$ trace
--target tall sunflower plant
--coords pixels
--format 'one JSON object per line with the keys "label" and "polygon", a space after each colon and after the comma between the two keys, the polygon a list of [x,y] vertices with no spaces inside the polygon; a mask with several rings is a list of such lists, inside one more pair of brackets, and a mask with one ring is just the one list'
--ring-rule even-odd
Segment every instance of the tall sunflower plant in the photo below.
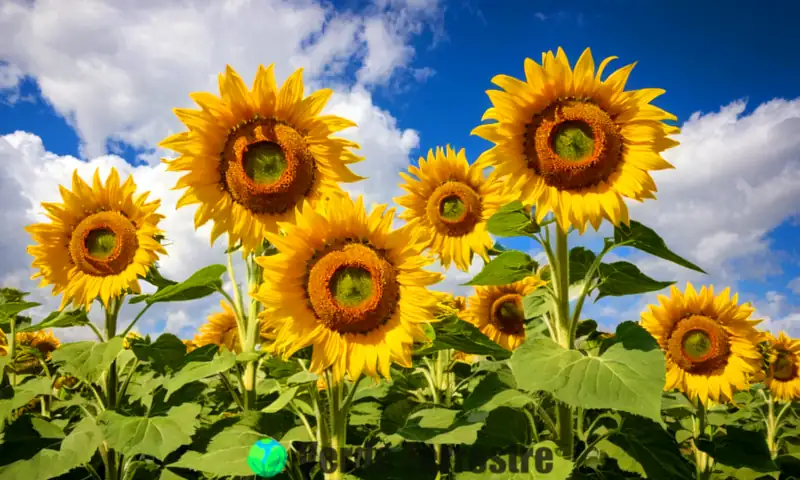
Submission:
{"label": "tall sunflower plant", "polygon": [[[649,172],[672,168],[661,153],[677,145],[675,117],[652,104],[663,89],[625,90],[633,64],[603,76],[613,56],[596,65],[588,48],[572,67],[561,49],[524,62],[525,79],[496,76],[485,121],[472,132],[493,145],[471,162],[463,148],[436,146],[399,176],[402,193],[391,205],[372,205],[347,193],[345,185],[362,180],[349,167],[362,160],[356,143],[336,135],[356,123],[322,112],[332,92],[324,88],[306,96],[301,69],[277,86],[273,66],[259,67],[251,87],[229,66],[219,77],[219,94],[191,93],[197,108],[173,110],[187,130],[170,136],[159,145],[178,154],[164,161],[169,171],[178,172],[179,208],[195,208],[194,228],[209,226],[211,245],[224,241],[226,261],[204,267],[181,282],[163,277],[157,263],[170,249],[160,225],[159,203],[113,169],[103,177],[97,170],[89,183],[76,172],[70,188],[60,186],[61,202],[42,204],[49,221],[28,227],[35,275],[61,299],[61,308],[35,324],[23,313],[40,305],[12,288],[0,291],[0,479],[94,478],[98,480],[254,478],[247,454],[255,442],[268,436],[283,444],[289,459],[274,479],[332,479],[624,478],[682,479],[773,478],[796,471],[800,449],[800,423],[793,402],[800,394],[800,340],[758,330],[753,308],[728,291],[652,279],[630,261],[610,259],[612,252],[634,249],[700,273],[704,270],[673,252],[654,230],[629,217],[626,201],[655,199],[656,185]],[[151,306],[166,302],[189,302],[209,297],[219,302],[192,338],[141,335],[141,319],[156,321]],[[611,334],[583,314],[587,300],[662,292],[637,321],[622,321]],[[476,261],[483,267],[466,285],[475,290],[467,299],[441,290],[442,276],[431,267],[468,272]],[[88,327],[99,341],[59,342],[52,329]],[[607,224],[614,230],[597,252],[578,244],[589,227],[597,232]],[[510,238],[527,240],[538,255],[502,246]],[[137,312],[129,323],[120,313],[125,305]],[[102,311],[102,329],[89,316]]]}

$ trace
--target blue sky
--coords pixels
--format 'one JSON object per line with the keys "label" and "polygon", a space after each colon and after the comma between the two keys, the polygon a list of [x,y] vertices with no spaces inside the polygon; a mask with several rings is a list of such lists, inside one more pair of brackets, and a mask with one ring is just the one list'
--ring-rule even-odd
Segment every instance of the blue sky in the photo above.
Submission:
{"label": "blue sky", "polygon": [[[619,57],[609,68],[618,68],[638,60],[627,88],[660,87],[668,92],[654,103],[678,116],[681,125],[698,111],[700,116],[686,128],[688,147],[676,154],[678,173],[664,173],[664,203],[631,212],[635,219],[654,226],[681,253],[694,260],[708,258],[709,281],[735,287],[771,321],[800,335],[800,299],[789,284],[800,276],[798,196],[790,191],[776,196],[775,205],[731,201],[749,193],[763,199],[772,179],[792,179],[798,168],[800,128],[795,100],[800,96],[800,55],[790,42],[773,41],[774,32],[793,32],[800,8],[796,2],[776,2],[768,9],[755,2],[678,2],[586,1],[508,1],[424,2],[409,0],[385,0],[378,2],[337,2],[327,7],[325,21],[319,20],[314,2],[298,2],[299,19],[322,23],[308,28],[312,39],[277,48],[274,59],[258,51],[259,44],[243,47],[240,39],[219,38],[223,53],[197,69],[186,57],[174,60],[186,68],[163,83],[148,77],[148,69],[166,68],[160,55],[138,52],[113,41],[105,45],[99,32],[94,43],[90,34],[112,28],[114,18],[124,27],[150,30],[148,25],[126,25],[116,16],[91,15],[80,21],[63,20],[64,37],[34,28],[59,4],[46,2],[35,11],[24,7],[0,15],[0,30],[11,21],[32,28],[16,28],[0,49],[0,60],[19,80],[7,81],[0,105],[0,136],[23,130],[40,138],[44,152],[91,161],[98,156],[98,144],[144,170],[148,159],[136,156],[153,148],[155,138],[175,126],[168,109],[181,105],[158,102],[151,110],[136,108],[136,102],[155,101],[154,84],[182,103],[196,86],[214,86],[208,79],[228,61],[249,72],[256,70],[252,59],[264,63],[286,59],[285,71],[320,55],[341,67],[318,77],[318,82],[347,92],[340,103],[345,111],[358,111],[379,126],[365,134],[370,163],[390,158],[385,169],[394,170],[439,144],[465,148],[471,160],[490,145],[469,133],[490,103],[485,93],[496,73],[522,77],[525,56],[539,61],[542,52],[562,46],[573,64],[585,47],[591,47],[596,61],[611,55]],[[361,26],[380,21],[388,37],[369,37],[369,27],[364,27],[366,41],[351,48],[343,41],[336,56],[319,47],[313,57],[308,46],[338,28],[330,18],[356,22]],[[122,104],[95,98],[87,85],[98,81],[97,96],[102,97],[106,85],[87,73],[92,62],[107,62],[109,78],[130,80]],[[646,299],[611,299],[588,311],[608,325],[632,317]],[[732,222],[765,219],[748,226],[701,228],[697,210],[718,208],[709,217],[730,218]],[[183,315],[179,328],[189,329],[199,312],[165,311],[147,327],[155,331],[166,327],[169,315]],[[692,181],[694,168],[724,170],[723,181],[695,189]],[[660,265],[644,263],[643,269],[658,279],[699,280]],[[726,163],[726,157],[751,148],[763,155]],[[291,8],[283,4],[280,17],[293,32]],[[669,211],[672,203],[688,213],[683,221]],[[575,241],[595,246],[599,237],[591,235]],[[86,32],[87,41],[58,39]],[[364,187],[367,194],[380,191],[382,183]],[[786,102],[771,104],[753,115],[759,106],[777,98]],[[115,136],[129,139],[133,146],[110,140]],[[741,141],[731,153],[723,147]],[[734,101],[747,101],[738,111]],[[377,61],[396,58],[391,65]],[[158,112],[160,124],[150,120]],[[736,255],[733,249],[752,253]]]}

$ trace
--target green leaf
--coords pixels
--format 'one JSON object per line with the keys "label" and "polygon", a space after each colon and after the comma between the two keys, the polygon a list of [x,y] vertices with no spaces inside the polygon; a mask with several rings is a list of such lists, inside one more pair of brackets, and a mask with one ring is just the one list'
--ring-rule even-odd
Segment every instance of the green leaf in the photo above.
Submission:
{"label": "green leaf", "polygon": [[144,279],[146,281],[159,289],[162,289],[168,286],[178,284],[175,281],[164,278],[160,273],[157,268],[153,267],[148,272]]}
{"label": "green leaf", "polygon": [[531,216],[526,210],[521,202],[515,201],[502,207],[495,213],[491,216],[487,222],[487,228],[490,233],[496,236],[501,237],[531,236],[541,230],[540,226],[534,222]]}
{"label": "green leaf", "polygon": [[409,415],[404,426],[396,432],[408,441],[432,444],[473,444],[477,439],[477,434],[484,425],[485,415],[473,415],[467,416],[459,415],[460,411],[444,408],[430,408],[415,412]]}
{"label": "green leaf", "polygon": [[573,247],[569,253],[569,284],[572,285],[584,280],[591,266],[596,259],[595,253],[584,247]]}
{"label": "green leaf", "polygon": [[510,445],[526,445],[532,440],[529,436],[529,421],[527,416],[520,410],[502,406],[492,410],[488,415],[485,421],[485,425],[480,431],[478,435],[478,439],[475,445],[507,449]]}
{"label": "green leaf", "polygon": [[53,363],[62,364],[62,372],[90,382],[97,382],[100,376],[111,364],[123,350],[123,337],[114,337],[107,342],[101,343],[87,341],[64,344],[52,353]]}
{"label": "green leaf", "polygon": [[265,436],[244,425],[236,424],[225,429],[213,437],[205,452],[188,451],[176,462],[169,466],[176,468],[186,468],[201,471],[207,474],[222,476],[253,476],[247,461],[248,453],[253,444]]}
{"label": "green leaf", "polygon": [[280,440],[281,443],[285,445],[289,442],[313,442],[317,440],[312,438],[303,424],[298,426],[294,427],[287,432],[283,436]]}
{"label": "green leaf", "polygon": [[275,413],[281,410],[287,406],[295,396],[300,386],[294,386],[282,392],[275,401],[274,401],[269,405],[261,410],[262,412],[269,413]]}
{"label": "green leaf", "polygon": [[311,372],[305,371],[301,371],[290,376],[287,380],[287,385],[301,385],[306,383],[315,382],[319,379],[318,375]]}
{"label": "green leaf", "polygon": [[513,250],[502,253],[493,259],[470,281],[465,284],[467,286],[504,285],[518,281],[530,276],[536,265],[535,261],[528,255],[522,252]]}
{"label": "green leaf", "polygon": [[351,405],[350,416],[348,420],[348,425],[360,426],[361,425],[371,425],[378,426],[380,423],[382,413],[381,404],[378,402],[362,402]]}
{"label": "green leaf", "polygon": [[18,330],[20,332],[33,332],[45,329],[54,328],[63,328],[88,325],[89,321],[87,314],[83,309],[68,311],[56,311],[51,313],[38,324],[29,326]]}
{"label": "green leaf", "polygon": [[[488,464],[470,465],[472,471],[456,472],[455,480],[565,480],[570,477],[573,469],[573,462],[557,455],[557,447],[553,441],[545,441],[533,445],[527,455],[518,455],[512,456],[507,454],[499,455],[490,458]],[[537,463],[536,455],[540,455],[541,460]]]}
{"label": "green leaf", "polygon": [[186,345],[176,336],[172,334],[166,333],[159,336],[154,342],[149,344],[137,342],[132,345],[132,349],[137,358],[141,361],[149,364],[156,370],[162,373],[168,369],[173,371],[178,369],[184,362],[186,353]]}
{"label": "green leaf", "polygon": [[213,344],[209,344],[197,348],[186,354],[184,365],[193,362],[205,362],[212,361],[216,356],[219,350],[219,346]]}
{"label": "green leaf", "polygon": [[24,302],[20,301],[18,302],[0,303],[0,321],[4,321],[16,315],[25,310],[39,306],[41,304],[34,302]]}
{"label": "green leaf", "polygon": [[543,315],[553,309],[553,305],[552,298],[546,288],[538,288],[524,297],[523,302],[524,314],[526,319],[532,319]]}
{"label": "green leaf", "polygon": [[661,290],[676,283],[672,281],[657,281],[647,276],[641,272],[637,266],[628,262],[621,261],[608,264],[600,264],[599,269],[601,278],[601,282],[598,288],[599,292],[597,299],[608,296],[620,296],[653,292]]}
{"label": "green leaf", "polygon": [[211,265],[202,268],[196,272],[183,282],[175,284],[171,284],[161,288],[152,295],[142,295],[131,299],[129,303],[137,303],[144,301],[148,304],[163,302],[172,302],[192,300],[202,298],[211,294],[218,290],[222,285],[222,281],[221,276],[226,272],[227,268],[223,265]]}
{"label": "green leaf", "polygon": [[773,461],[764,437],[739,427],[729,426],[725,428],[725,435],[715,434],[713,442],[704,439],[699,441],[697,445],[700,450],[704,451],[714,458],[719,469],[725,473],[733,476],[737,479],[758,478],[764,475],[770,475],[780,472],[777,466]]}
{"label": "green leaf", "polygon": [[663,240],[655,231],[636,221],[631,220],[629,227],[622,224],[614,229],[614,240],[615,244],[624,244],[663,259],[667,260],[684,267],[705,274],[706,272],[696,265],[677,255],[668,248]]}
{"label": "green leaf", "polygon": [[469,323],[454,316],[433,324],[436,334],[436,338],[432,343],[424,344],[414,352],[414,355],[423,356],[442,350],[451,349],[469,354],[490,355],[498,359],[504,359],[509,358],[510,352],[491,340],[476,327]]}
{"label": "green leaf", "polygon": [[535,337],[529,339],[513,353],[509,362],[519,388],[530,392],[543,391],[548,392],[561,401],[577,407],[589,409],[613,409],[629,412],[660,421],[661,394],[665,381],[665,364],[664,355],[653,338],[641,327],[632,322],[625,322],[618,326],[614,343],[600,357],[585,356],[581,351],[564,349],[549,338]]}
{"label": "green leaf", "polygon": [[189,444],[196,428],[198,416],[201,410],[200,405],[192,403],[184,403],[169,410],[165,416],[147,417],[124,416],[112,411],[104,411],[98,419],[104,436],[110,447],[126,455],[131,456],[139,454],[149,455],[163,461],[168,455],[180,447]]}
{"label": "green leaf", "polygon": [[163,385],[167,392],[165,400],[168,400],[170,395],[186,384],[203,379],[207,377],[221,373],[230,369],[235,365],[235,355],[227,350],[222,350],[219,356],[213,360],[208,362],[193,362],[187,364],[164,381]]}
{"label": "green leaf", "polygon": [[530,396],[517,390],[514,384],[510,385],[502,379],[498,373],[492,372],[485,376],[471,393],[464,401],[463,408],[466,410],[476,410],[488,412],[502,406],[508,406],[514,408],[520,408],[531,402]]}
{"label": "green leaf", "polygon": [[676,480],[693,478],[694,472],[681,454],[677,443],[673,437],[658,424],[642,417],[624,414],[623,418],[622,429],[596,445],[598,449],[616,460],[622,470],[639,474],[646,478],[653,480]]}
{"label": "green leaf", "polygon": [[11,398],[0,400],[0,427],[2,424],[2,420],[9,416],[11,413],[27,404],[37,396],[51,393],[51,379],[44,377],[35,377],[22,384],[15,387],[14,394]]}
{"label": "green leaf", "polygon": [[47,479],[56,478],[90,461],[96,450],[102,441],[102,435],[93,420],[85,417],[61,443],[59,450],[45,449],[41,450],[29,459],[16,462],[4,467],[0,468],[0,479]]}

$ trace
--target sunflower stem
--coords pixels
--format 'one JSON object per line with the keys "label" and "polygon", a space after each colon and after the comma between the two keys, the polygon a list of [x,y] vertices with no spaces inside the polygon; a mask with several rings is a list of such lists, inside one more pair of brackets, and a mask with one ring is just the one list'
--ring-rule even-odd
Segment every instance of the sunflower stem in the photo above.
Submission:
{"label": "sunflower stem", "polygon": [[706,408],[704,402],[698,398],[696,405],[696,412],[692,422],[693,430],[693,434],[692,445],[695,453],[696,473],[697,480],[705,480],[709,474],[709,458],[707,453],[698,448],[698,441],[705,435],[706,423]]}
{"label": "sunflower stem", "polygon": [[[9,365],[11,386],[15,387],[17,378],[16,373],[16,369],[14,368],[14,364],[16,352],[16,315],[11,315],[10,322],[10,337],[8,341],[9,345]],[[2,375],[0,375],[0,380],[2,380]]]}
{"label": "sunflower stem", "polygon": [[[333,454],[334,458],[322,458],[323,466],[331,468],[323,468],[325,480],[341,480],[343,473],[346,459],[344,455],[344,450],[346,446],[346,432],[349,404],[352,399],[349,395],[344,397],[345,379],[335,379],[329,369],[324,372],[328,396],[329,412],[329,445],[323,445],[322,455]],[[354,383],[353,388],[357,388],[358,384]]]}
{"label": "sunflower stem", "polygon": [[[108,341],[116,336],[117,321],[118,315],[124,301],[124,297],[118,297],[109,300],[109,303],[105,310],[105,336]],[[109,367],[106,378],[105,406],[106,410],[115,410],[117,406],[118,382],[116,361],[113,361]],[[101,452],[105,450],[103,457],[105,465],[105,476],[107,480],[118,480],[118,463],[119,459],[117,454],[114,450],[109,448],[104,443],[104,448],[101,446]],[[135,319],[131,326],[135,323]]]}
{"label": "sunflower stem", "polygon": [[[569,304],[569,261],[568,234],[556,225],[556,240],[555,257],[556,263],[552,268],[552,275],[555,280],[557,297],[556,324],[557,341],[564,349],[574,349],[574,343]],[[572,410],[568,404],[558,404],[557,409],[558,438],[562,454],[566,459],[572,459],[574,452],[574,430]]]}
{"label": "sunflower stem", "polygon": [[[260,330],[259,325],[259,318],[260,304],[253,296],[254,292],[259,288],[262,272],[260,267],[255,261],[255,254],[250,254],[246,260],[250,267],[248,270],[248,284],[249,306],[246,322],[245,329],[246,338],[243,347],[243,352],[255,352],[255,348]],[[243,381],[244,391],[244,400],[245,410],[251,410],[256,409],[257,394],[256,390],[257,364],[255,360],[251,360],[246,363]]]}

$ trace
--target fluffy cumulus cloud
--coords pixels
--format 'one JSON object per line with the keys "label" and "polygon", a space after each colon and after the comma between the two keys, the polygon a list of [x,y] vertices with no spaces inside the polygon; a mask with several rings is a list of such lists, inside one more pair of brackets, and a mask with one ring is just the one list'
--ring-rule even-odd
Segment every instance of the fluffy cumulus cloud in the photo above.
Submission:
{"label": "fluffy cumulus cloud", "polygon": [[[800,99],[790,100],[777,99],[757,106],[746,114],[746,102],[736,101],[712,113],[696,113],[682,125],[682,133],[676,137],[682,145],[665,152],[665,157],[677,168],[654,173],[659,200],[630,205],[631,216],[654,228],[674,251],[700,265],[710,275],[702,275],[651,257],[633,255],[639,267],[654,278],[677,280],[681,289],[687,280],[696,284],[711,284],[736,290],[739,283],[745,280],[759,280],[781,272],[780,254],[769,241],[769,232],[800,211]],[[631,306],[629,301],[621,301],[617,319],[636,319],[644,304],[655,301],[655,295],[647,295]],[[766,297],[755,302],[756,308],[778,314],[774,308],[775,298]],[[615,301],[603,299],[602,304]]]}
{"label": "fluffy cumulus cloud", "polygon": [[[208,228],[193,229],[193,208],[174,210],[180,192],[171,190],[179,176],[165,170],[158,158],[169,153],[153,149],[161,138],[184,129],[171,112],[170,107],[193,107],[187,93],[194,91],[217,91],[217,75],[228,63],[250,82],[259,64],[275,63],[278,83],[297,68],[303,68],[307,92],[330,86],[335,92],[324,112],[344,116],[360,125],[341,134],[362,144],[361,154],[369,160],[353,166],[356,173],[370,178],[351,187],[351,193],[364,195],[369,203],[389,201],[397,192],[397,172],[407,165],[410,151],[420,143],[417,131],[401,127],[389,112],[375,106],[370,89],[405,74],[414,79],[430,69],[413,66],[413,38],[441,20],[439,4],[428,1],[379,1],[360,11],[336,11],[326,3],[309,0],[246,0],[167,2],[149,0],[113,2],[90,1],[73,4],[46,0],[37,2],[11,1],[0,4],[0,89],[10,94],[25,76],[35,81],[43,98],[70,123],[81,139],[81,158],[51,154],[38,136],[24,132],[6,132],[0,139],[0,220],[10,234],[0,238],[0,245],[7,254],[0,258],[0,283],[33,292],[31,299],[44,304],[34,313],[44,314],[58,305],[47,289],[35,289],[25,248],[30,240],[22,227],[43,219],[40,201],[59,201],[58,184],[68,183],[73,170],[88,179],[97,167],[105,177],[113,165],[123,176],[132,175],[140,187],[162,200],[163,227],[170,242],[169,255],[160,261],[161,272],[169,278],[182,279],[205,264],[223,261],[223,245],[209,246]],[[187,335],[219,306],[216,297],[204,301],[153,307],[139,326],[143,331],[165,331]],[[120,143],[142,152],[136,167],[110,152]],[[78,329],[60,332],[65,339],[85,338],[91,331]],[[123,325],[131,321],[139,309],[126,307],[121,314]]]}

